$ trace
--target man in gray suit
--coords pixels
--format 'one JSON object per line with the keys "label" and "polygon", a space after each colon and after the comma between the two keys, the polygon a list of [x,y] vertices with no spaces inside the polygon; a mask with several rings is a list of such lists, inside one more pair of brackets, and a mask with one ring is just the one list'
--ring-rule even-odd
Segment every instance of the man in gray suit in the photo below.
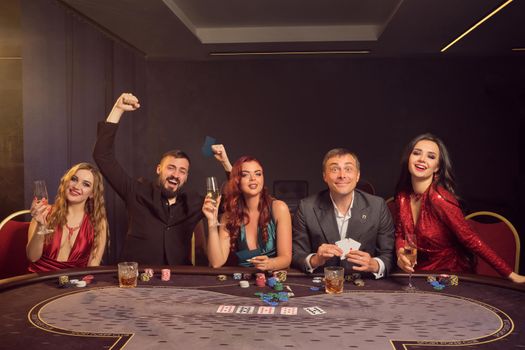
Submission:
{"label": "man in gray suit", "polygon": [[[328,151],[323,160],[323,179],[329,188],[302,200],[293,220],[293,255],[292,266],[308,272],[320,272],[324,266],[342,265],[348,273],[354,272],[371,273],[378,279],[387,275],[391,270],[393,265],[394,245],[394,228],[392,218],[385,202],[382,198],[365,193],[355,188],[360,176],[360,165],[357,156],[346,149],[339,148]],[[343,250],[334,243],[346,238],[350,238],[362,244],[358,250],[350,250],[342,260]]]}

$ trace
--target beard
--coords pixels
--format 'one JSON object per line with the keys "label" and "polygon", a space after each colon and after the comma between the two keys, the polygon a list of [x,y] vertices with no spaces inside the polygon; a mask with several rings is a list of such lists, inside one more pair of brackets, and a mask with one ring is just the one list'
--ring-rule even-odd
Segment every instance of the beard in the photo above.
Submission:
{"label": "beard", "polygon": [[[168,199],[175,198],[178,194],[179,193],[182,186],[180,179],[174,176],[171,176],[165,179],[158,178],[158,183],[160,187],[162,195],[166,198]],[[167,187],[168,180],[173,180],[177,182],[177,189],[173,190]]]}

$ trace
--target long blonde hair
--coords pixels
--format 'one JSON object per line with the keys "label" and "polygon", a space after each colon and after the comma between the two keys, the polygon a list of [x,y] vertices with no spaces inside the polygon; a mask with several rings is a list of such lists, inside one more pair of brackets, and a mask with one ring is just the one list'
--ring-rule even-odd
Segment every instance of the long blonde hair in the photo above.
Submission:
{"label": "long blonde hair", "polygon": [[[61,179],[60,183],[53,207],[48,219],[48,227],[55,228],[59,226],[64,226],[67,222],[68,204],[66,194],[67,188],[72,177],[80,170],[89,170],[93,175],[94,180],[93,187],[93,197],[86,200],[84,210],[89,216],[90,221],[94,229],[94,241],[91,253],[91,256],[95,255],[98,249],[100,249],[99,244],[100,238],[106,236],[108,224],[105,207],[104,194],[103,178],[100,172],[96,167],[89,163],[83,162],[75,165],[66,172]],[[49,235],[47,239],[51,241],[52,235]]]}

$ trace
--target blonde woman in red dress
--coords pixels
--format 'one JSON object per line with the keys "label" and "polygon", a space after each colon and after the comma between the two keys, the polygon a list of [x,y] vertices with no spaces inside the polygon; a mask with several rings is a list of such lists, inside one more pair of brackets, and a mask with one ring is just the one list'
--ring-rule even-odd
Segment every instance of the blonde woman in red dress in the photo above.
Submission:
{"label": "blonde woman in red dress", "polygon": [[[503,276],[517,283],[525,283],[525,277],[514,272],[510,266],[479,238],[466,221],[454,193],[454,181],[452,173],[451,162],[446,147],[440,139],[430,134],[424,134],[418,136],[410,142],[403,156],[401,173],[397,186],[395,199],[397,208],[396,223],[396,240],[397,264],[403,271],[410,272],[417,270],[428,270],[458,272],[474,272],[473,254],[483,259]],[[417,236],[417,264],[413,268],[405,252],[404,243],[406,234]]]}
{"label": "blonde woman in red dress", "polygon": [[52,206],[45,200],[33,201],[31,208],[32,221],[29,228],[26,251],[27,257],[31,262],[29,268],[30,272],[50,271],[68,268],[92,266],[99,266],[105,249],[107,237],[107,221],[104,203],[104,196],[103,179],[99,171],[92,165],[88,163],[79,163],[68,170],[61,180],[55,202]]}

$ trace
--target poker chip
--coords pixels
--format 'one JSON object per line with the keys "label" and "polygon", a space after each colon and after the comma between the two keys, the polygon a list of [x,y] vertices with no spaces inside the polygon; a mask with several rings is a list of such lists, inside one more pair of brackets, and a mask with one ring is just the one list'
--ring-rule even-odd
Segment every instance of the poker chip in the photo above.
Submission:
{"label": "poker chip", "polygon": [[233,279],[236,280],[241,280],[242,278],[242,273],[236,272],[237,273],[233,273]]}
{"label": "poker chip", "polygon": [[438,281],[434,281],[430,282],[431,285],[434,289],[439,291],[444,289],[445,287],[446,286],[442,284]]}
{"label": "poker chip", "polygon": [[149,274],[147,273],[141,273],[140,276],[140,280],[144,282],[146,282],[150,281],[150,277],[151,278]]}
{"label": "poker chip", "polygon": [[451,275],[450,278],[450,285],[453,286],[458,286],[459,284],[459,277],[456,275]]}
{"label": "poker chip", "polygon": [[266,293],[258,292],[254,294],[259,297],[263,302],[271,306],[276,306],[281,302],[285,302],[289,301],[289,293],[285,292],[271,293]]}
{"label": "poker chip", "polygon": [[319,284],[323,282],[323,278],[321,277],[314,277],[312,280],[313,283]]}
{"label": "poker chip", "polygon": [[434,276],[430,276],[432,275],[428,276],[427,277],[427,282],[430,282],[428,283],[436,281],[436,277]]}
{"label": "poker chip", "polygon": [[82,278],[83,279],[81,280],[86,282],[86,284],[90,284],[94,279],[94,276],[92,275],[87,275]]}
{"label": "poker chip", "polygon": [[296,295],[292,292],[288,292],[287,295],[288,293],[288,297],[293,297]]}
{"label": "poker chip", "polygon": [[357,273],[354,273],[350,274],[344,276],[346,277],[344,277],[347,282],[354,282],[356,280],[361,279],[361,274]]}
{"label": "poker chip", "polygon": [[79,281],[79,279],[72,279],[68,281],[70,282],[69,283],[73,284],[77,284]]}
{"label": "poker chip", "polygon": [[274,277],[280,282],[285,282],[287,278],[287,271],[284,270],[281,270],[273,272],[273,277]]}
{"label": "poker chip", "polygon": [[217,275],[217,280],[222,282],[227,280],[227,276],[225,275]]}
{"label": "poker chip", "polygon": [[313,286],[309,288],[311,289],[309,290],[314,291],[318,291],[321,289],[318,287]]}
{"label": "poker chip", "polygon": [[437,277],[437,281],[441,282],[439,283],[445,285],[449,285],[450,283],[450,275],[446,274],[442,274]]}
{"label": "poker chip", "polygon": [[241,280],[239,283],[240,287],[243,288],[248,288],[249,286],[249,282],[245,280]]}
{"label": "poker chip", "polygon": [[266,281],[261,279],[256,279],[255,284],[257,285],[255,286],[261,287],[265,287],[266,283]]}
{"label": "poker chip", "polygon": [[171,276],[171,270],[169,269],[162,269],[161,272],[161,280],[164,281],[169,281]]}
{"label": "poker chip", "polygon": [[365,284],[364,280],[363,280],[359,278],[360,279],[356,279],[353,281],[354,285],[359,286],[357,287],[361,287],[365,286]]}
{"label": "poker chip", "polygon": [[244,273],[243,275],[243,279],[246,280],[251,280],[252,278],[252,274],[250,273]]}
{"label": "poker chip", "polygon": [[259,287],[264,287],[266,284],[266,277],[264,273],[256,273],[256,275],[255,284]]}
{"label": "poker chip", "polygon": [[266,283],[267,283],[268,286],[272,288],[274,287],[276,283],[278,283],[277,279],[275,277],[271,277],[269,278],[268,278]]}
{"label": "poker chip", "polygon": [[87,284],[86,281],[81,280],[81,281],[76,282],[75,285],[77,287],[81,288],[86,287]]}
{"label": "poker chip", "polygon": [[66,275],[61,275],[63,276],[59,276],[59,285],[62,286],[68,283],[69,283],[69,277]]}
{"label": "poker chip", "polygon": [[283,284],[279,282],[277,282],[273,287],[274,290],[279,291],[283,291]]}
{"label": "poker chip", "polygon": [[145,268],[144,271],[144,273],[150,277],[151,279],[154,275],[154,270],[151,268]]}

